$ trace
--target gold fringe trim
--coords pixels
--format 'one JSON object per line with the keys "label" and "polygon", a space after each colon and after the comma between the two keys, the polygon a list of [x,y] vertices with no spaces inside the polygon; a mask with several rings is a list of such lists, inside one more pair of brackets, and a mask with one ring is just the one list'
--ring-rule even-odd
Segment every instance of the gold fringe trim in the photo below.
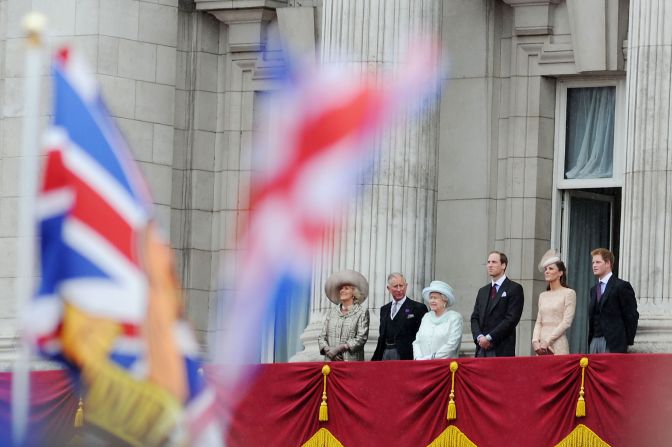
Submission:
{"label": "gold fringe trim", "polygon": [[596,434],[586,426],[582,424],[578,424],[562,441],[554,447],[610,447],[610,445],[604,441]]}
{"label": "gold fringe trim", "polygon": [[450,425],[434,440],[426,447],[476,447],[476,445],[454,425]]}
{"label": "gold fringe trim", "polygon": [[343,447],[340,441],[336,438],[325,428],[321,428],[307,441],[300,447]]}
{"label": "gold fringe trim", "polygon": [[319,412],[319,421],[323,422],[328,420],[327,392],[327,377],[330,373],[330,366],[325,365],[322,367],[323,381],[323,386],[322,401],[320,405]]}
{"label": "gold fringe trim", "polygon": [[104,364],[90,364],[84,367],[83,372],[89,383],[87,398],[87,421],[99,427],[133,446],[143,447],[160,445],[166,441],[176,426],[182,412],[180,403],[169,393],[151,382],[134,380],[128,373],[108,362]]}
{"label": "gold fringe trim", "polygon": [[456,404],[454,400],[455,395],[454,390],[455,392],[455,374],[458,368],[458,363],[455,361],[451,361],[450,366],[451,376],[451,389],[449,397],[449,401],[447,414],[447,418],[449,421],[454,420],[457,418]]}
{"label": "gold fringe trim", "polygon": [[576,417],[585,417],[586,415],[585,401],[584,397],[585,393],[584,391],[585,373],[586,368],[589,362],[587,357],[583,357],[580,361],[580,367],[582,368],[581,373],[581,385],[578,399],[576,409]]}
{"label": "gold fringe trim", "polygon": [[83,426],[84,422],[83,401],[83,400],[80,395],[78,404],[78,408],[75,415],[74,422],[74,426],[75,428],[79,428]]}

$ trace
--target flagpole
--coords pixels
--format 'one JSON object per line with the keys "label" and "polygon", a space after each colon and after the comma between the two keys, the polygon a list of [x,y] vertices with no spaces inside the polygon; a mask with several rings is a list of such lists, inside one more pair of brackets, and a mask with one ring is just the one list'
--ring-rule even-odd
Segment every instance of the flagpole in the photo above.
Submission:
{"label": "flagpole", "polygon": [[32,12],[23,18],[23,26],[26,33],[26,49],[24,96],[24,112],[22,132],[21,194],[18,232],[18,253],[17,257],[18,273],[16,289],[17,311],[17,325],[19,337],[19,348],[13,369],[11,402],[12,406],[12,424],[14,445],[21,445],[25,440],[28,420],[30,387],[29,378],[29,367],[31,350],[29,342],[23,333],[26,308],[33,291],[33,268],[35,260],[35,208],[37,184],[38,156],[40,84],[42,45],[42,35],[46,20],[42,13]]}

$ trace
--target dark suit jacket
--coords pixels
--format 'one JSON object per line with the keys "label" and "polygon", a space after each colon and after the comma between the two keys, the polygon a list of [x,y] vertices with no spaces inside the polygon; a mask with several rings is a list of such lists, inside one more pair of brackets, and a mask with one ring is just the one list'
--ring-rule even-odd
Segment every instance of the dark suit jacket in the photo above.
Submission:
{"label": "dark suit jacket", "polygon": [[[415,339],[418,330],[423,316],[428,311],[427,307],[423,304],[406,297],[405,301],[394,318],[402,318],[401,327],[395,339],[396,343],[395,345],[402,360],[413,360],[413,353],[412,344]],[[385,342],[388,328],[388,324],[393,323],[390,319],[391,305],[391,301],[381,307],[380,314],[380,326],[378,342],[372,360],[382,360],[383,353],[385,349]]]}
{"label": "dark suit jacket", "polygon": [[590,289],[589,312],[589,344],[594,336],[594,324],[598,321],[610,352],[617,353],[626,353],[628,345],[633,345],[638,323],[639,314],[637,310],[637,303],[634,290],[629,282],[619,279],[613,274],[606,285],[599,304],[600,311],[598,316],[596,298],[596,285]]}
{"label": "dark suit jacket", "polygon": [[496,356],[515,356],[516,336],[516,327],[521,317],[524,303],[524,293],[521,285],[506,278],[500,287],[496,296],[491,302],[490,296],[491,283],[479,289],[471,319],[471,328],[474,341],[479,349],[477,339],[478,335],[490,335],[493,343]]}

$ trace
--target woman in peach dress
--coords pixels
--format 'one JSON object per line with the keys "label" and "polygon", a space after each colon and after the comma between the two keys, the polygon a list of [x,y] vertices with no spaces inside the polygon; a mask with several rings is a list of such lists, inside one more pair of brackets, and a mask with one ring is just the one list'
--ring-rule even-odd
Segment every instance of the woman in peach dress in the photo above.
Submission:
{"label": "woman in peach dress", "polygon": [[543,272],[548,286],[546,291],[541,293],[539,297],[537,317],[533,332],[532,345],[536,355],[559,354],[569,354],[569,344],[565,333],[570,327],[574,317],[576,305],[576,292],[566,286],[566,268],[559,256],[554,250],[549,250],[542,259],[539,265],[539,270]]}

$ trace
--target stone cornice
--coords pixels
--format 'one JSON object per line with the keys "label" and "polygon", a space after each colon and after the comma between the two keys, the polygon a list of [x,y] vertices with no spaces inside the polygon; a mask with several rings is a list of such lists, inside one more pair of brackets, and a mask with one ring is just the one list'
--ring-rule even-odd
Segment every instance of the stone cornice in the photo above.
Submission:
{"label": "stone cornice", "polygon": [[208,11],[219,20],[229,25],[234,24],[257,23],[268,22],[275,18],[275,11],[271,9],[261,8],[253,8],[249,9],[240,9],[218,10],[214,10]]}
{"label": "stone cornice", "polygon": [[[627,10],[620,1],[598,2],[580,0],[501,0],[512,8],[513,20],[512,33],[517,39],[518,45],[541,39],[543,45],[539,50],[537,59],[539,74],[546,75],[568,75],[584,73],[602,73],[623,71],[627,51],[622,42],[626,38],[627,24]],[[561,27],[565,19],[569,25],[569,35],[563,27],[559,36],[554,35],[553,24],[559,22]]]}
{"label": "stone cornice", "polygon": [[234,10],[258,8],[274,9],[279,7],[283,7],[287,6],[287,0],[194,0],[197,10],[208,12],[218,10]]}
{"label": "stone cornice", "polygon": [[275,8],[287,6],[285,2],[266,0],[243,0],[223,1],[197,0],[197,10],[207,12],[229,26],[228,46],[230,52],[256,52],[265,50],[266,42],[267,26],[269,22],[275,19],[276,15]]}
{"label": "stone cornice", "polygon": [[507,4],[514,8],[514,33],[517,35],[545,35],[552,34],[552,7],[563,0],[502,0]]}
{"label": "stone cornice", "polygon": [[[279,10],[286,12],[290,11],[297,12],[304,8],[288,7],[290,3],[286,0],[195,0],[197,10],[211,14],[228,27],[228,31],[226,40],[229,53],[241,55],[235,56],[237,69],[248,70],[252,72],[252,80],[264,84],[265,88],[273,88],[266,83],[277,78],[279,71],[284,65],[282,53],[279,48],[269,48],[267,44],[271,28],[271,22],[278,20]],[[311,31],[314,26],[312,21],[313,11],[311,7],[309,16]],[[258,57],[249,59],[250,53],[257,53]],[[265,56],[261,57],[261,52],[266,52]]]}
{"label": "stone cornice", "polygon": [[561,3],[562,0],[503,0],[504,3],[508,4],[513,7],[524,6],[535,6]]}

